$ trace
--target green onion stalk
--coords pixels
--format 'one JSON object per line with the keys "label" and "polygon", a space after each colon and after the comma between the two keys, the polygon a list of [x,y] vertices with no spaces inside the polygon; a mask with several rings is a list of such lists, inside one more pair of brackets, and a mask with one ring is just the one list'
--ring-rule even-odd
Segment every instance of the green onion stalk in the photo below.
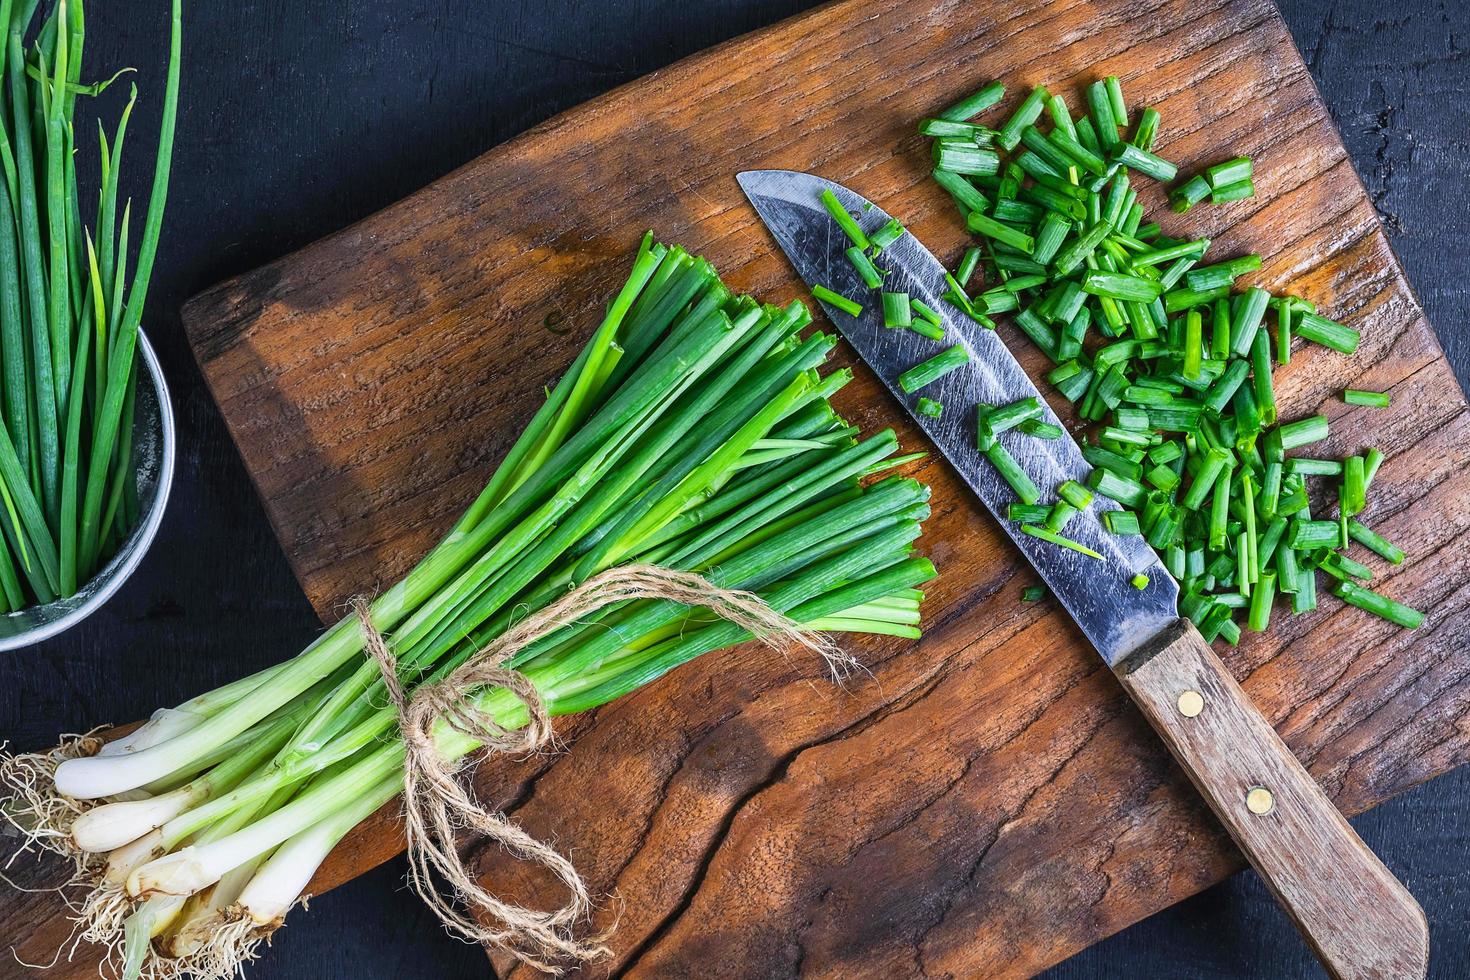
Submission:
{"label": "green onion stalk", "polygon": [[173,0],[170,54],[153,182],[134,268],[129,273],[131,205],[126,201],[117,217],[124,134],[138,93],[135,87],[111,136],[97,123],[100,187],[86,198],[80,193],[75,162],[79,122],[75,114],[79,96],[96,97],[113,81],[81,82],[85,21],[82,0],[59,0],[41,17],[39,0],[0,0],[0,156],[5,186],[0,189],[0,505],[0,614],[75,595],[113,556],[140,520],[132,431],[137,369],[136,343],[162,226],[178,105],[181,37],[180,0]]}
{"label": "green onion stalk", "polygon": [[[398,680],[408,691],[443,678],[513,624],[606,569],[639,562],[702,575],[716,587],[751,591],[776,611],[813,630],[918,638],[920,584],[934,575],[932,564],[911,551],[929,510],[927,487],[891,473],[899,443],[891,430],[864,439],[835,412],[829,400],[851,377],[847,370],[819,373],[836,340],[806,329],[811,316],[800,302],[777,308],[728,291],[709,262],[648,235],[636,253],[630,275],[586,345],[460,519],[411,572],[369,604],[368,615],[395,655]],[[293,659],[167,710],[124,738],[11,760],[11,821],[30,827],[31,839],[79,858],[92,887],[82,915],[85,936],[116,948],[128,978],[185,967],[206,976],[228,976],[281,921],[333,845],[403,789],[405,748],[378,663],[365,655],[362,625],[347,616]],[[710,612],[661,598],[614,604],[531,642],[505,663],[531,680],[553,715],[584,711],[631,692],[701,654],[746,641],[751,634]],[[492,686],[471,693],[472,705],[512,731],[528,723],[527,706],[506,688]],[[442,721],[434,731],[435,750],[448,762],[481,749],[481,741]]]}

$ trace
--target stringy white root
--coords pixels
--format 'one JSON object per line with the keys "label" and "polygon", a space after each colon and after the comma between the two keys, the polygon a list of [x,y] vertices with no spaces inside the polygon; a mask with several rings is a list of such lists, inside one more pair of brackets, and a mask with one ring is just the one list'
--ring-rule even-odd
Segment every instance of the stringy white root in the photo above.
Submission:
{"label": "stringy white root", "polygon": [[258,958],[262,945],[268,944],[271,937],[284,920],[277,920],[263,926],[257,923],[238,905],[186,922],[179,930],[181,942],[164,944],[177,949],[187,948],[187,952],[174,956],[159,951],[157,942],[147,958],[142,976],[146,980],[172,980],[176,977],[188,977],[194,980],[228,980],[238,975],[246,964]]}
{"label": "stringy white root", "polygon": [[51,749],[33,753],[13,754],[0,750],[0,831],[18,836],[21,842],[5,864],[7,868],[22,852],[48,851],[73,860],[76,866],[76,879],[85,874],[95,859],[76,848],[71,837],[72,822],[95,805],[88,801],[80,801],[59,794],[55,789],[55,770],[64,761],[96,755],[104,744],[94,731],[86,734],[63,736],[59,744]]}

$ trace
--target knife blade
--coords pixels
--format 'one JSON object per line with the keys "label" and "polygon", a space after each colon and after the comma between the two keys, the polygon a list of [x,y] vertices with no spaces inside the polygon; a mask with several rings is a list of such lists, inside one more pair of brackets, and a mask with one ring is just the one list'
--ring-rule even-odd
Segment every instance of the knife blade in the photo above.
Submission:
{"label": "knife blade", "polygon": [[[1040,394],[998,335],[956,314],[941,297],[947,285],[942,265],[908,232],[881,251],[885,290],[906,292],[942,314],[948,342],[966,346],[971,362],[923,388],[923,394],[946,404],[940,420],[921,415],[898,383],[898,374],[943,348],[909,330],[884,328],[877,298],[846,259],[847,238],[819,201],[828,189],[868,233],[890,220],[883,210],[836,183],[793,171],[767,170],[738,174],[742,189],[804,281],[863,302],[856,318],[824,303],[829,318],[980,499],[1080,626],[1333,977],[1415,978],[1427,973],[1429,930],[1416,900],[1364,843],[1256,708],[1190,620],[1178,617],[1178,586],[1141,537],[1112,535],[1102,527],[1100,514],[1117,506],[1101,497],[1066,523],[1066,535],[1100,553],[1101,561],[1019,532],[1006,513],[1016,495],[976,446],[976,405],[1006,403]],[[1091,469],[1070,436],[1044,441],[1013,430],[998,437],[1031,479],[1049,497],[1065,479],[1083,480]],[[1130,580],[1139,573],[1150,576],[1145,589],[1133,589]],[[1060,424],[1047,406],[1045,420]]]}
{"label": "knife blade", "polygon": [[[880,305],[844,255],[849,242],[819,201],[822,190],[830,190],[868,233],[889,222],[889,214],[840,185],[802,172],[767,170],[741,173],[736,178],[804,282],[823,285],[847,297],[871,297],[857,318],[824,304],[829,318],[984,504],[1109,664],[1115,666],[1178,618],[1178,586],[1140,535],[1116,535],[1103,528],[1100,514],[1119,507],[1102,495],[1067,523],[1064,534],[1104,556],[1101,561],[1022,533],[1006,512],[1017,495],[977,448],[977,404],[1000,405],[1033,395],[1043,404],[1047,422],[1061,423],[1000,337],[939,299],[947,289],[944,266],[908,231],[882,251],[879,262],[888,272],[883,289],[907,293],[941,314],[948,339],[969,349],[970,363],[925,387],[922,394],[946,405],[941,419],[916,413],[917,395],[904,394],[897,381],[900,373],[944,348],[910,330],[884,328]],[[1071,435],[1041,440],[1012,429],[997,437],[1042,492],[1054,500],[1056,487],[1068,479],[1085,482],[1091,469]],[[1148,585],[1140,591],[1130,583],[1139,573],[1148,576]]]}

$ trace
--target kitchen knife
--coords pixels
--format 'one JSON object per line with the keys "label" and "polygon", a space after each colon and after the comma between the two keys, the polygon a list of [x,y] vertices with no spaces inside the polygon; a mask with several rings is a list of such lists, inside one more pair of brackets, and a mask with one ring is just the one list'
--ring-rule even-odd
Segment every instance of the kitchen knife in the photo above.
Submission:
{"label": "kitchen knife", "polygon": [[[1140,535],[1114,535],[1103,528],[1100,513],[1118,506],[1102,496],[1066,524],[1065,534],[1102,555],[1101,561],[1019,532],[1006,513],[1016,495],[976,447],[977,404],[1001,405],[1040,393],[996,333],[974,323],[940,298],[947,288],[943,266],[908,232],[883,249],[877,263],[887,272],[882,289],[906,293],[942,314],[947,337],[942,346],[909,330],[884,328],[878,291],[867,288],[843,253],[851,243],[820,202],[821,191],[829,190],[868,233],[888,222],[890,215],[840,185],[802,172],[767,170],[741,173],[737,181],[805,283],[820,284],[863,305],[857,317],[824,303],[829,318],[985,505],[1091,641],[1334,977],[1421,978],[1427,969],[1428,937],[1424,914],[1412,896],[1367,847],[1247,697],[1192,623],[1178,614],[1178,586]],[[1013,429],[997,436],[1038,488],[1054,499],[1055,488],[1069,478],[1083,483],[1091,468],[1070,436],[1044,441]],[[919,393],[946,406],[938,419],[915,413],[917,396],[903,393],[898,374],[954,343],[967,347],[971,362],[930,384]],[[1143,590],[1130,584],[1139,573],[1149,578]],[[1044,419],[1059,424],[1048,405]]]}

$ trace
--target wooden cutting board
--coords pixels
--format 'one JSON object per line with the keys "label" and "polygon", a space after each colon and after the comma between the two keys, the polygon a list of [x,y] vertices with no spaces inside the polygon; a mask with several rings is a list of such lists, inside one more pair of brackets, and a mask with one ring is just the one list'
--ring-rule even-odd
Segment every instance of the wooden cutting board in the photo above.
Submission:
{"label": "wooden cutting board", "polygon": [[[840,180],[898,215],[946,260],[967,240],[953,207],[928,178],[928,148],[914,122],[994,76],[1011,85],[1006,110],[1034,82],[1069,94],[1101,74],[1119,74],[1130,101],[1164,113],[1158,149],[1186,172],[1238,152],[1256,159],[1258,196],[1248,201],[1169,216],[1156,192],[1144,198],[1170,231],[1212,237],[1222,254],[1262,253],[1261,285],[1305,295],[1364,332],[1355,358],[1304,346],[1276,376],[1284,415],[1329,414],[1335,454],[1377,445],[1387,453],[1368,518],[1412,557],[1379,577],[1382,589],[1429,612],[1423,629],[1405,633],[1327,597],[1314,615],[1282,620],[1225,657],[1257,704],[1345,810],[1353,814],[1460,763],[1470,751],[1466,536],[1470,521],[1470,420],[1463,397],[1280,17],[1267,0],[1022,0],[1002,5],[926,0],[844,0],[699,55],[552,120],[359,225],[194,299],[184,312],[191,343],[305,591],[327,620],[346,596],[392,583],[449,525],[593,328],[645,228],[710,257],[734,287],[780,303],[802,292],[733,180],[739,169],[790,166]],[[913,470],[935,490],[923,544],[942,572],[929,593],[924,641],[853,640],[873,677],[836,691],[813,664],[748,648],[704,658],[620,702],[561,726],[570,750],[552,759],[481,767],[479,789],[571,855],[606,903],[596,925],[616,922],[614,972],[668,976],[1028,975],[1236,871],[1243,863],[1068,618],[1052,603],[1019,603],[1035,576],[940,461]],[[317,881],[325,889],[402,847],[393,819],[384,813],[339,850]],[[925,443],[862,369],[838,405],[868,431],[896,424],[908,450]],[[510,889],[538,890],[493,848],[473,855],[486,877]],[[1345,385],[1393,391],[1391,411],[1344,407],[1336,396]],[[47,955],[45,928],[22,946],[29,959]],[[310,913],[294,913],[290,929],[312,929]],[[27,903],[16,913],[32,923],[45,913]]]}

